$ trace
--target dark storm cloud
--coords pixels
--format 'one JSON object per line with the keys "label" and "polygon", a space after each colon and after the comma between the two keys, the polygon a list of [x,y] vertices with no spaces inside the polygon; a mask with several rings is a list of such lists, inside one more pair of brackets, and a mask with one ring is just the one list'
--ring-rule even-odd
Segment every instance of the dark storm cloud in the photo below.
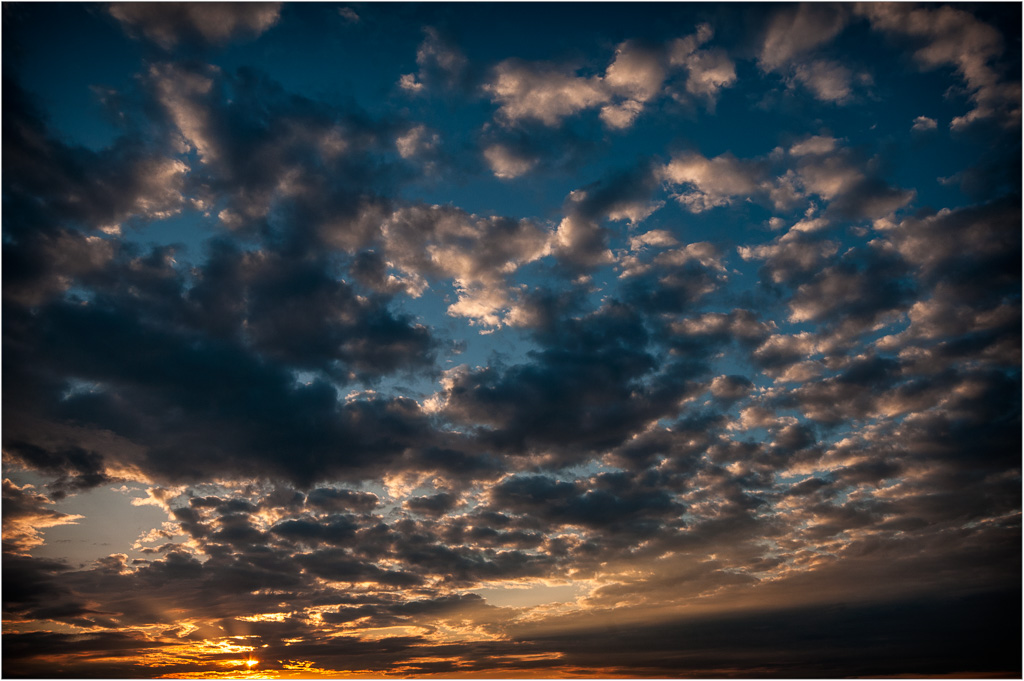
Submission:
{"label": "dark storm cloud", "polygon": [[1021,247],[1021,212],[1019,195],[1010,195],[1001,200],[953,211],[942,211],[936,214],[908,218],[900,223],[900,228],[886,233],[904,259],[918,268],[924,281],[931,284],[946,284],[953,287],[964,296],[963,302],[988,303],[987,298],[1005,295],[1009,290],[1019,289],[1020,259],[1015,256]]}
{"label": "dark storm cloud", "polygon": [[367,492],[362,492],[329,488],[317,488],[310,491],[306,498],[306,504],[319,510],[332,511],[346,510],[359,511],[370,511],[378,505],[379,501],[377,495]]}
{"label": "dark storm cloud", "polygon": [[915,286],[905,263],[897,254],[878,246],[870,246],[866,248],[849,250],[834,264],[824,269],[808,282],[799,286],[789,302],[790,320],[801,322],[810,321],[820,323],[828,327],[841,326],[864,329],[872,325],[880,316],[903,308],[911,298]]}
{"label": "dark storm cloud", "polygon": [[5,444],[9,451],[25,464],[32,468],[54,476],[55,480],[47,485],[51,497],[58,500],[71,493],[115,481],[105,473],[103,456],[97,452],[73,446],[55,451],[50,451],[28,442],[12,441]]}
{"label": "dark storm cloud", "polygon": [[191,171],[189,187],[202,210],[215,215],[223,228],[249,235],[260,235],[280,249],[305,249],[324,240],[349,250],[366,244],[378,226],[358,220],[365,208],[382,202],[380,193],[409,171],[395,156],[395,142],[406,126],[396,119],[373,120],[351,100],[340,108],[291,93],[260,71],[242,67],[231,74],[213,66],[166,62],[152,65],[144,83],[158,119],[162,119],[169,141],[195,150],[201,162]]}
{"label": "dark storm cloud", "polygon": [[182,189],[187,166],[179,159],[133,135],[118,138],[111,146],[99,152],[65,143],[55,137],[38,105],[17,81],[5,74],[3,81],[3,134],[5,193],[12,205],[5,210],[4,233],[23,240],[39,230],[51,234],[63,225],[84,227],[93,230],[135,217],[146,220],[175,214],[183,205]]}
{"label": "dark storm cloud", "polygon": [[680,515],[683,509],[666,490],[637,485],[623,474],[602,474],[591,480],[574,483],[562,482],[546,476],[518,476],[505,479],[493,489],[490,495],[491,506],[496,510],[508,513],[523,514],[545,525],[581,525],[585,527],[610,528],[621,531],[623,527],[635,535],[658,530],[660,525],[646,521]]}
{"label": "dark storm cloud", "polygon": [[403,503],[403,507],[410,511],[424,515],[435,517],[443,516],[455,508],[458,504],[458,498],[449,493],[439,493],[434,495],[416,497],[409,499]]}
{"label": "dark storm cloud", "polygon": [[343,516],[331,516],[324,522],[315,522],[310,520],[292,519],[279,523],[272,528],[272,532],[288,540],[308,543],[314,545],[322,543],[333,544],[348,544],[355,535],[356,524],[350,518]]}
{"label": "dark storm cloud", "polygon": [[[173,247],[156,247],[147,254],[128,244],[49,225],[62,221],[92,229],[139,214],[146,219],[180,208],[182,183],[167,185],[164,177],[140,170],[133,158],[116,151],[106,156],[66,147],[52,140],[19,89],[7,82],[13,104],[5,110],[7,159],[20,165],[34,158],[35,167],[10,167],[5,184],[5,266],[5,386],[34,385],[43,392],[17,406],[20,422],[27,413],[76,420],[115,431],[152,448],[146,461],[114,459],[174,478],[180,474],[164,447],[185,446],[197,455],[185,476],[193,479],[234,468],[221,454],[243,444],[246,420],[261,420],[278,434],[265,441],[267,454],[295,436],[308,446],[311,434],[305,420],[321,421],[321,437],[332,439],[340,434],[335,392],[322,381],[296,386],[288,367],[318,370],[344,381],[430,365],[434,344],[427,330],[407,316],[390,313],[387,298],[358,296],[335,272],[338,265],[328,258],[297,260],[275,251],[245,252],[224,238],[212,243],[208,262],[188,273],[176,266]],[[61,476],[51,487],[58,494],[104,483],[104,453],[71,443],[44,446],[13,440],[5,432],[5,444],[25,464]],[[187,446],[178,427],[159,414],[170,414],[160,400],[202,413],[211,430]],[[184,164],[170,160],[173,180],[185,170]],[[80,287],[63,303],[54,299],[72,286]],[[84,381],[89,389],[75,392],[74,381]],[[80,295],[90,304],[80,308],[72,301]],[[45,304],[36,315],[22,307]],[[367,413],[357,404],[341,411]],[[117,203],[105,202],[104,193],[119,197]],[[84,169],[100,167],[99,178]],[[109,167],[114,176],[104,178],[102,168]],[[50,215],[36,215],[42,205]],[[117,180],[118,172],[132,179]]]}
{"label": "dark storm cloud", "polygon": [[59,604],[76,617],[85,611],[85,605],[74,596],[70,588],[61,582],[61,577],[71,568],[63,562],[5,553],[3,575],[3,608],[5,617],[16,615],[26,616],[34,610],[53,607]]}
{"label": "dark storm cloud", "polygon": [[[715,249],[707,244],[693,244],[688,248],[664,253],[656,257],[645,272],[628,278],[623,285],[623,295],[626,302],[652,314],[664,313],[675,314],[691,311],[703,297],[719,288],[726,280],[717,261]],[[707,246],[707,252],[701,256],[688,251],[695,251],[694,247]]]}
{"label": "dark storm cloud", "polygon": [[102,270],[120,250],[118,242],[95,235],[98,230],[120,230],[121,223],[140,224],[179,213],[185,203],[182,193],[187,165],[134,135],[119,137],[111,147],[99,152],[64,144],[49,130],[41,112],[20,85],[4,75],[4,200],[4,299],[33,306],[67,290],[70,279]]}
{"label": "dark storm cloud", "polygon": [[[233,340],[220,340],[132,315],[135,309],[129,302],[123,308],[100,304],[84,306],[59,302],[42,310],[23,338],[36,344],[26,351],[38,375],[77,377],[95,386],[87,391],[67,393],[66,383],[34,407],[50,418],[69,419],[124,435],[148,449],[144,458],[121,462],[139,465],[154,475],[171,479],[199,479],[208,475],[241,474],[250,469],[274,471],[307,484],[331,471],[357,470],[369,465],[382,465],[412,444],[429,441],[431,428],[414,401],[381,399],[339,404],[335,388],[319,378],[306,385],[297,383],[287,366],[267,361]],[[66,465],[54,461],[46,465],[78,470],[69,458]],[[192,425],[183,431],[178,425],[180,417],[187,417]],[[59,453],[50,450],[46,462]],[[29,462],[33,453],[19,457]]]}
{"label": "dark storm cloud", "polygon": [[555,232],[555,255],[572,273],[585,272],[591,268],[611,261],[612,255],[608,248],[608,241],[612,231],[602,223],[608,220],[639,222],[653,210],[651,195],[659,180],[652,161],[610,174],[598,181],[575,190],[568,196],[563,206],[564,218]]}
{"label": "dark storm cloud", "polygon": [[298,554],[294,560],[310,574],[334,581],[351,582],[360,582],[369,581],[384,585],[398,587],[411,587],[423,583],[422,577],[408,572],[384,570],[369,563],[354,558],[347,551],[339,549],[323,549],[306,554]]}
{"label": "dark storm cloud", "polygon": [[602,448],[614,446],[650,421],[673,413],[677,402],[692,388],[695,368],[682,363],[659,367],[648,350],[649,335],[640,316],[624,304],[614,303],[581,319],[561,319],[551,328],[536,335],[542,349],[532,352],[530,363],[456,372],[446,392],[445,415],[459,422],[481,425],[477,432],[482,442],[513,454],[538,448],[556,448],[565,452],[566,462]]}
{"label": "dark storm cloud", "polygon": [[[520,635],[520,640],[565,652],[564,664],[597,658],[602,668],[658,677],[683,671],[698,676],[788,676],[800,671],[822,678],[845,674],[849,670],[860,675],[903,673],[914,675],[969,668],[1004,673],[1019,668],[1017,633],[1003,628],[992,614],[1000,609],[999,599],[1020,597],[1012,593],[987,593],[958,595],[935,601],[901,599],[893,603],[838,603],[812,610],[789,609],[773,614],[757,613],[698,617],[693,620],[611,627],[602,622],[587,630],[561,634]],[[738,650],[723,643],[739,629],[750,633],[746,643]],[[990,654],[979,659],[973,654],[980,649]],[[870,654],[865,653],[865,637],[870,640]]]}
{"label": "dark storm cloud", "polygon": [[246,253],[224,241],[215,244],[207,265],[197,272],[197,281],[187,294],[190,301],[194,301],[203,320],[218,325],[226,325],[235,335],[244,332],[255,349],[262,354],[299,368],[316,370],[330,367],[337,360],[343,368],[365,375],[390,373],[409,361],[422,366],[430,362],[433,343],[427,329],[406,316],[396,316],[387,311],[387,298],[363,298],[338,276],[329,260],[297,260],[274,253]]}
{"label": "dark storm cloud", "polygon": [[476,619],[487,620],[498,608],[486,604],[483,598],[476,594],[454,594],[438,598],[340,608],[335,612],[324,613],[324,620],[331,623],[349,622],[366,618],[363,623],[369,626],[389,626],[413,624],[420,622],[431,624],[438,621]]}

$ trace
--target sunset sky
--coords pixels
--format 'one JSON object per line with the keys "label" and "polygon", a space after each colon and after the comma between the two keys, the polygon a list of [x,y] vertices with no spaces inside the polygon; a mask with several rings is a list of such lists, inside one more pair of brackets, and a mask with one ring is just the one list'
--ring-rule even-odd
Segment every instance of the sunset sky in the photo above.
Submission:
{"label": "sunset sky", "polygon": [[1021,4],[997,4],[67,4],[3,3],[2,211],[3,668],[4,677],[660,677],[1021,676]]}

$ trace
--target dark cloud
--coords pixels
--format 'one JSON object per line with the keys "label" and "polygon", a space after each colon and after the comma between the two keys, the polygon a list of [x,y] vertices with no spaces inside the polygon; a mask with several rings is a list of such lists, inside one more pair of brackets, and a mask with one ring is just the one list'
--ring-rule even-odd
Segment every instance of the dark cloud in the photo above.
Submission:
{"label": "dark cloud", "polygon": [[413,512],[429,516],[438,517],[446,514],[455,508],[458,504],[458,498],[449,493],[437,493],[439,494],[411,498],[403,503],[404,508]]}
{"label": "dark cloud", "polygon": [[108,11],[130,32],[139,31],[149,40],[166,50],[170,50],[182,43],[221,44],[237,36],[257,36],[270,28],[277,22],[280,12],[280,3],[235,3],[215,2],[199,4],[173,2],[154,4],[126,2],[109,4]]}
{"label": "dark cloud", "polygon": [[648,350],[649,335],[640,316],[623,304],[612,304],[582,319],[564,319],[537,335],[543,349],[532,352],[532,362],[504,368],[490,367],[473,371],[460,370],[453,375],[446,391],[445,415],[459,422],[479,425],[478,434],[485,444],[510,452],[525,452],[537,448],[557,448],[565,451],[566,460],[578,459],[590,452],[615,445],[650,421],[673,413],[676,402],[691,388],[686,382],[694,377],[694,368],[682,363],[659,368]]}
{"label": "dark cloud", "polygon": [[[1013,675],[1020,672],[1019,618],[1021,402],[1020,195],[1010,170],[1020,145],[1013,36],[994,24],[1015,12],[990,8],[782,7],[738,11],[688,7],[514,10],[417,6],[385,11],[268,5],[119,4],[72,13],[4,5],[6,27],[3,130],[4,662],[9,676],[190,676],[255,671],[270,675],[685,676]],[[901,145],[913,120],[935,121],[933,131]],[[880,32],[899,39],[862,51]]]}
{"label": "dark cloud", "polygon": [[[884,673],[929,674],[954,669],[1011,673],[1019,667],[1015,627],[1003,628],[991,614],[1000,609],[999,598],[1014,595],[984,593],[932,601],[904,600],[889,604],[839,603],[813,610],[794,609],[771,615],[753,612],[742,616],[704,616],[689,622],[680,621],[627,627],[596,624],[587,630],[521,639],[564,651],[564,664],[598,658],[603,668],[629,670],[655,677],[688,669],[690,674],[721,676],[737,672],[747,676],[785,676],[804,670],[822,678],[854,670],[861,675]],[[722,642],[740,628],[751,633],[740,652],[723,646]],[[974,656],[979,649],[992,653],[982,661]],[[871,654],[865,652],[864,636],[870,640]],[[724,662],[729,671],[721,671]]]}
{"label": "dark cloud", "polygon": [[644,520],[679,515],[683,509],[665,489],[651,489],[636,485],[623,474],[601,474],[591,481],[574,483],[564,482],[543,476],[516,476],[503,481],[492,490],[490,498],[493,509],[509,513],[522,514],[546,524],[597,527],[627,528],[635,535],[658,530],[659,524],[647,524]]}
{"label": "dark cloud", "polygon": [[378,505],[379,501],[378,497],[373,493],[330,488],[318,488],[310,491],[306,498],[306,504],[319,510],[328,511],[350,510],[355,511],[370,511]]}

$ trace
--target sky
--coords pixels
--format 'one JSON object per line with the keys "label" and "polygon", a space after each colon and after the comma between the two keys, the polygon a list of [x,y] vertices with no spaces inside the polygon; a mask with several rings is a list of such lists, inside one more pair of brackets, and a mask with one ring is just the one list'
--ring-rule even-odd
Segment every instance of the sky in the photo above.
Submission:
{"label": "sky", "polygon": [[621,677],[1021,677],[1021,4],[485,4],[3,3],[2,211],[3,671],[8,678]]}

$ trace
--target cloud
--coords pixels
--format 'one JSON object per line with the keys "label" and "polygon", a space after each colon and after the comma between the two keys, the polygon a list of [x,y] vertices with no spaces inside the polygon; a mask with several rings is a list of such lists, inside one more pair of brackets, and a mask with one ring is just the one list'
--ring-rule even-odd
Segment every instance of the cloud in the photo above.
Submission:
{"label": "cloud", "polygon": [[925,116],[917,116],[914,120],[911,130],[917,132],[922,132],[937,129],[937,121]]}
{"label": "cloud", "polygon": [[530,221],[478,217],[453,208],[440,206],[409,206],[393,212],[382,225],[381,241],[384,253],[397,268],[412,277],[435,276],[452,279],[458,291],[458,300],[449,307],[450,314],[469,318],[491,326],[497,326],[508,321],[508,316],[516,306],[515,293],[506,282],[506,277],[522,266],[546,255],[549,251],[549,233]]}
{"label": "cloud", "polygon": [[688,75],[685,91],[706,101],[709,111],[713,113],[720,90],[733,86],[737,80],[735,65],[726,52],[721,48],[699,49],[700,45],[709,41],[715,34],[710,24],[704,23],[697,26],[695,33],[673,41],[669,47],[669,62],[671,66],[686,68]]}
{"label": "cloud", "polygon": [[802,230],[792,230],[768,243],[757,246],[738,246],[738,254],[745,260],[762,260],[766,262],[762,270],[763,277],[777,284],[786,283],[798,283],[804,278],[810,276],[819,271],[828,258],[836,253],[839,246],[836,242],[813,236]]}
{"label": "cloud", "polygon": [[45,496],[33,493],[33,485],[19,486],[5,478],[3,482],[3,553],[26,555],[33,549],[44,544],[41,529],[51,527],[74,524],[84,516],[64,513],[52,509],[53,502]]}
{"label": "cloud", "polygon": [[421,93],[439,86],[450,89],[464,84],[464,79],[467,75],[469,63],[464,54],[439,32],[436,28],[427,26],[423,30],[424,38],[417,50],[416,61],[419,68],[417,73],[403,74],[399,81],[399,88],[411,93]]}
{"label": "cloud", "polygon": [[149,40],[166,50],[170,50],[182,43],[193,41],[209,44],[222,44],[239,36],[259,36],[277,23],[280,13],[280,3],[233,3],[213,2],[197,4],[172,2],[155,4],[126,2],[109,4],[108,12],[130,31],[138,30]]}
{"label": "cloud", "polygon": [[[698,213],[731,205],[738,199],[768,200],[778,209],[787,209],[813,195],[829,203],[826,215],[834,213],[847,217],[879,218],[888,215],[909,203],[915,195],[914,190],[903,190],[889,185],[875,172],[850,149],[837,149],[835,139],[818,136],[794,144],[790,153],[793,159],[776,156],[765,158],[739,159],[728,152],[710,159],[696,151],[675,155],[668,164],[659,170],[659,177],[668,184],[683,187],[674,197],[691,212]],[[772,169],[780,160],[786,161],[789,167],[780,173],[778,168]],[[809,221],[801,229],[813,229]]]}
{"label": "cloud", "polygon": [[427,130],[425,126],[421,125],[417,125],[410,128],[407,133],[396,138],[395,146],[402,158],[409,159],[430,151],[436,147],[440,140],[438,135]]}
{"label": "cloud", "polygon": [[499,144],[487,147],[484,151],[484,155],[494,175],[503,179],[511,179],[526,174],[536,165],[536,159],[518,155],[514,150]]}
{"label": "cloud", "polygon": [[[690,211],[696,213],[731,205],[737,199],[770,199],[777,209],[788,209],[795,203],[814,194],[830,203],[829,210],[845,216],[882,217],[906,205],[915,196],[914,192],[893,187],[873,173],[848,149],[836,150],[834,138],[813,137],[793,145],[791,153],[797,159],[785,173],[772,177],[770,163],[778,161],[773,158],[738,159],[728,153],[710,159],[697,152],[689,152],[677,155],[660,170],[660,177],[670,185],[680,185],[685,188],[674,197]],[[808,222],[803,229],[812,227]]]}
{"label": "cloud", "polygon": [[435,517],[443,516],[453,510],[458,504],[458,499],[453,495],[449,493],[440,493],[438,494],[411,498],[403,503],[403,507],[413,512],[428,516]]}
{"label": "cloud", "polygon": [[[5,166],[20,178],[4,223],[5,233],[18,235],[30,241],[42,232],[53,238],[73,227],[83,228],[87,232],[117,233],[122,227],[172,217],[186,206],[183,194],[189,166],[169,151],[151,143],[133,132],[117,138],[111,146],[98,152],[64,143],[48,126],[36,102],[16,81],[6,77],[3,81],[5,145],[10,157]],[[34,222],[44,226],[45,230],[28,226]]]}
{"label": "cloud", "polygon": [[609,98],[599,80],[583,78],[549,67],[540,67],[512,60],[503,62],[495,67],[494,78],[485,86],[485,90],[499,103],[498,115],[508,122],[534,118],[549,126],[557,125],[562,119],[583,110],[606,102]]}
{"label": "cloud", "polygon": [[481,440],[489,446],[513,454],[541,451],[562,452],[568,461],[579,460],[599,449],[617,445],[644,424],[672,412],[677,401],[687,392],[690,367],[657,367],[647,349],[648,335],[639,316],[624,305],[614,303],[581,319],[558,319],[551,328],[537,332],[544,348],[534,353],[532,362],[506,367],[464,368],[454,371],[443,394],[443,413],[454,422],[475,425]]}
{"label": "cloud", "polygon": [[759,55],[759,63],[765,70],[776,71],[797,62],[797,58],[830,41],[844,29],[848,22],[848,12],[846,7],[835,5],[822,5],[811,3],[804,3],[777,11],[769,21]]}
{"label": "cloud", "polygon": [[822,155],[830,153],[836,149],[838,140],[829,136],[821,135],[815,135],[792,145],[789,150],[790,154],[798,157],[808,155]]}
{"label": "cloud", "polygon": [[853,95],[855,81],[870,82],[868,74],[855,74],[850,68],[833,60],[812,57],[843,31],[850,22],[850,12],[847,6],[807,3],[775,11],[768,24],[757,61],[763,71],[785,75],[789,83],[798,83],[808,89],[818,100],[842,105],[848,103]]}
{"label": "cloud", "polygon": [[505,479],[490,492],[490,505],[494,510],[509,513],[522,513],[537,517],[543,522],[561,525],[628,527],[634,533],[643,533],[644,521],[677,513],[682,510],[664,491],[636,489],[627,477],[605,474],[591,481],[574,483],[562,482],[543,476],[518,476]]}
{"label": "cloud", "polygon": [[500,120],[509,125],[535,119],[550,127],[557,126],[565,119],[585,110],[599,108],[601,121],[610,129],[626,129],[631,127],[647,105],[663,94],[666,82],[674,70],[685,69],[688,74],[686,91],[705,100],[712,110],[720,89],[732,86],[736,80],[734,64],[723,49],[697,49],[714,35],[709,24],[701,24],[693,35],[662,45],[644,45],[634,41],[625,41],[618,45],[614,56],[602,75],[580,76],[577,69],[541,63],[528,63],[514,59],[505,60],[497,65],[484,89],[499,106],[497,113]]}
{"label": "cloud", "polygon": [[[516,53],[508,42],[453,41],[499,10],[385,12],[292,6],[244,59],[263,59],[314,18],[336,33],[349,20],[346,48],[364,54],[364,32],[386,28],[398,54],[418,55],[414,73],[390,72],[424,98],[355,85],[366,108],[250,68],[185,58],[216,39],[174,23],[177,54],[151,52],[116,99],[126,114],[105,148],[62,114],[6,79],[4,118],[4,663],[12,676],[228,676],[250,669],[271,676],[364,674],[554,676],[804,675],[1010,675],[1019,670],[1019,632],[1000,626],[1020,598],[1020,254],[1019,138],[999,126],[978,126],[942,185],[990,181],[982,193],[938,192],[928,159],[880,133],[910,122],[881,117],[877,131],[844,124],[873,112],[844,35],[860,8],[805,5],[753,11],[766,28],[752,47],[723,22],[718,44],[710,22],[678,37],[692,10],[637,8],[652,28],[641,40],[624,22],[597,53],[572,33]],[[926,8],[862,10],[926,19],[920,45],[945,32],[977,41],[975,62],[936,57],[928,65],[999,70],[1012,62],[1006,48],[928,21],[960,21],[964,11]],[[165,517],[107,548],[92,527],[119,532],[120,521],[95,510],[113,499]],[[736,112],[782,81],[790,108],[763,113],[745,135]],[[47,529],[83,520],[79,543],[58,543]],[[877,94],[905,106],[880,73]],[[736,630],[754,632],[747,650],[734,646]],[[57,81],[25,80],[46,94]],[[257,31],[237,23],[228,37]]]}
{"label": "cloud", "polygon": [[686,85],[686,92],[706,99],[709,105],[709,110],[713,111],[714,105],[721,90],[733,86],[737,79],[734,63],[723,50],[698,50],[686,57],[685,63],[689,73]]}
{"label": "cloud", "polygon": [[346,23],[353,24],[360,22],[360,16],[350,7],[343,7],[338,9],[338,14],[344,19]]}
{"label": "cloud", "polygon": [[687,153],[673,158],[662,172],[664,179],[672,184],[689,186],[689,190],[679,194],[676,198],[692,212],[698,213],[709,209],[728,205],[737,197],[744,197],[755,193],[760,190],[763,182],[760,170],[755,164],[742,161],[727,153],[710,160],[698,153]]}
{"label": "cloud", "polygon": [[[118,466],[160,479],[176,479],[183,472],[192,478],[235,473],[240,465],[309,481],[323,478],[334,461],[342,465],[406,450],[400,439],[430,430],[411,400],[369,400],[340,404],[332,381],[347,382],[364,373],[378,375],[398,369],[430,366],[433,341],[425,328],[386,311],[380,301],[359,296],[314,263],[287,260],[268,252],[247,253],[222,246],[196,274],[187,292],[181,275],[160,258],[146,277],[128,276],[146,261],[117,259],[92,284],[103,293],[103,304],[82,306],[73,301],[48,303],[33,320],[8,333],[9,343],[19,337],[24,370],[5,372],[5,380],[26,380],[42,389],[31,402],[5,406],[5,414],[24,424],[20,433],[37,441],[46,421],[34,427],[23,416],[34,412],[47,419],[71,420],[88,429],[124,434],[143,449],[124,449],[108,443],[87,451],[76,445],[22,445],[5,438],[5,447],[24,463],[62,474],[69,489],[98,485]],[[313,371],[314,379],[297,384],[293,372],[300,367]],[[318,451],[335,453],[325,458],[295,458],[289,453]],[[347,439],[350,454],[339,452],[329,443],[339,436]],[[175,426],[175,413],[195,420],[190,430]],[[89,390],[69,389],[70,377],[82,377]],[[292,295],[303,295],[307,307],[296,306]],[[191,454],[168,457],[167,452],[181,448]],[[146,346],[142,355],[127,349]]]}
{"label": "cloud", "polygon": [[1003,39],[999,31],[966,11],[948,6],[937,8],[890,5],[858,6],[857,11],[867,17],[874,29],[889,34],[909,37],[921,46],[914,53],[914,58],[925,70],[947,65],[955,66],[965,84],[975,108],[951,121],[950,128],[956,130],[962,129],[977,121],[992,118],[1007,126],[1019,125],[1021,92],[1020,83],[1004,80],[992,62],[1000,58],[1004,51]]}
{"label": "cloud", "polygon": [[837,63],[824,60],[816,60],[809,63],[795,66],[793,72],[793,78],[812,91],[819,100],[840,103],[848,101],[852,93],[851,83],[853,79],[853,73],[847,68]]}

